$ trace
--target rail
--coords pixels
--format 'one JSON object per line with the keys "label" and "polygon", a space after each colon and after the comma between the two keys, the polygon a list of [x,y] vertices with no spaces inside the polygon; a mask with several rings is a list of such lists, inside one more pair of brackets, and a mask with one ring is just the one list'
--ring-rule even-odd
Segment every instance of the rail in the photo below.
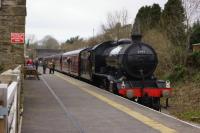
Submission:
{"label": "rail", "polygon": [[21,120],[20,113],[21,115],[20,108],[21,104],[20,103],[21,85],[22,81],[21,80],[21,66],[19,66],[13,70],[9,70],[5,72],[0,75],[0,133],[19,133],[20,126]]}

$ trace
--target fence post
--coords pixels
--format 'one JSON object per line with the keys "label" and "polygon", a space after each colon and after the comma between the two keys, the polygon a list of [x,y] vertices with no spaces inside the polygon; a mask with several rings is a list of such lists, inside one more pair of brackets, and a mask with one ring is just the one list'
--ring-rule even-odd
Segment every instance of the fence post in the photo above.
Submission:
{"label": "fence post", "polygon": [[16,116],[17,114],[16,118],[17,116],[16,120],[17,118],[16,123],[16,132],[18,133],[20,127],[19,127],[21,123],[21,115],[20,117],[21,113],[21,109],[20,111],[21,107],[21,90],[22,84],[21,86],[22,82],[21,79],[22,81],[21,74],[21,66],[17,67],[13,72],[13,74],[17,74],[17,79],[16,77],[17,80],[16,81],[18,82],[17,89],[17,108],[16,106],[17,110]]}
{"label": "fence post", "polygon": [[18,133],[19,125],[18,126],[20,119],[19,121],[20,115],[20,101],[21,83],[21,66],[18,66],[17,68],[13,70],[9,70],[5,72],[0,75],[0,133],[9,133],[7,132],[14,133]]}
{"label": "fence post", "polygon": [[8,113],[7,106],[7,92],[8,84],[0,84],[0,133],[7,133],[8,129],[7,118]]}

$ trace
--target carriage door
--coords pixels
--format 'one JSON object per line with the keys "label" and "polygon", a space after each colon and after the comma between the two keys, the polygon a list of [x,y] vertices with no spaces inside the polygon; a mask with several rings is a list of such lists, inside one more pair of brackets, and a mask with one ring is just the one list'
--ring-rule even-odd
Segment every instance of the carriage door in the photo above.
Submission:
{"label": "carriage door", "polygon": [[81,69],[79,70],[81,70],[80,74],[81,72],[81,77],[85,78],[89,80],[91,79],[91,74],[92,76],[91,69],[92,69],[91,66],[91,58],[90,60],[91,56],[89,51],[83,51],[81,54]]}

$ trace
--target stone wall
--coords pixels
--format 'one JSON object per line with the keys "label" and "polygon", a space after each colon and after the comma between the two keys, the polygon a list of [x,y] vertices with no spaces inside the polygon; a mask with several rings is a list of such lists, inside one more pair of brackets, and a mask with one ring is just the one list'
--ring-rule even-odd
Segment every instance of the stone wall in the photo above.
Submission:
{"label": "stone wall", "polygon": [[0,67],[4,66],[2,67],[5,69],[12,68],[17,65],[19,64],[23,64],[24,62],[24,46],[22,45],[12,45],[10,41],[10,36],[11,32],[16,32],[25,33],[25,27],[26,7],[26,0],[0,0],[1,1],[0,3],[2,4],[0,10]]}

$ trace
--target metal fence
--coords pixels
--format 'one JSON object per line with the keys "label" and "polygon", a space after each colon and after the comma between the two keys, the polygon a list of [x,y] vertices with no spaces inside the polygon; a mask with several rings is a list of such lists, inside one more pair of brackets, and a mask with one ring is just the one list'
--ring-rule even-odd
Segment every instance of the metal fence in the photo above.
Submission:
{"label": "metal fence", "polygon": [[21,118],[20,115],[21,114],[20,109],[20,103],[21,85],[21,66],[19,66],[13,70],[9,70],[5,72],[0,75],[0,133],[16,133],[20,132]]}

